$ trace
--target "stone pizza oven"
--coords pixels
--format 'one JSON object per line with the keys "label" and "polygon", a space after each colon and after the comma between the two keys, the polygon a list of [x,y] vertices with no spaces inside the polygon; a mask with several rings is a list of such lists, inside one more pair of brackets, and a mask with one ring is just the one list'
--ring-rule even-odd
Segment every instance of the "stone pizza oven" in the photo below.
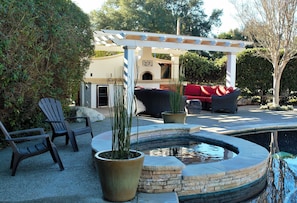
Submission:
{"label": "stone pizza oven", "polygon": [[138,80],[157,80],[161,79],[161,67],[156,60],[157,59],[152,56],[152,48],[150,47],[143,47],[142,49],[142,53],[140,53],[140,58],[137,62],[137,66],[138,70],[137,69],[138,75]]}

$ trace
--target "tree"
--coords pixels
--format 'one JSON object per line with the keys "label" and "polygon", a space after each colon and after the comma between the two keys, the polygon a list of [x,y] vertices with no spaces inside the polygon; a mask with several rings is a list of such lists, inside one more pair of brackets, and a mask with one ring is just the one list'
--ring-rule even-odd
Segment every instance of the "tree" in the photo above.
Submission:
{"label": "tree", "polygon": [[219,39],[223,39],[238,40],[246,40],[246,38],[243,34],[242,31],[241,31],[238,29],[233,29],[235,30],[230,30],[227,32],[220,33],[217,37]]}
{"label": "tree", "polygon": [[238,10],[238,15],[245,27],[244,34],[249,38],[247,39],[255,41],[255,46],[264,48],[268,51],[258,51],[257,55],[261,56],[269,61],[273,67],[273,105],[279,105],[280,83],[281,77],[287,63],[292,59],[296,57],[297,50],[296,43],[296,34],[297,28],[296,23],[296,16],[297,0],[256,0],[250,1],[252,0],[233,1],[233,3]]}
{"label": "tree", "polygon": [[[99,11],[92,11],[90,14],[90,18],[92,25],[95,30],[106,29],[126,30],[139,31],[165,32],[165,30],[175,30],[175,25],[170,18],[172,16],[170,12],[166,10],[165,5],[163,0],[151,0],[147,1],[141,0],[107,0],[103,5]],[[155,28],[158,27],[158,29]]]}
{"label": "tree", "polygon": [[221,24],[220,18],[222,14],[222,10],[214,10],[209,18],[203,11],[203,0],[107,0],[99,11],[93,11],[90,13],[90,17],[93,29],[97,30],[104,29],[126,30],[139,31],[145,31],[161,33],[176,34],[177,26],[177,19],[181,18],[181,34],[197,36],[207,36],[210,32],[213,26],[220,26]]}
{"label": "tree", "polygon": [[204,13],[203,4],[203,0],[166,0],[167,10],[170,10],[173,16],[174,24],[176,24],[177,19],[180,19],[181,23],[180,29],[180,33],[185,35],[198,36],[206,36],[210,33],[212,26],[220,26],[221,22],[220,18],[224,12],[218,9],[214,9],[212,13],[207,20],[207,14]]}
{"label": "tree", "polygon": [[25,128],[35,126],[41,121],[41,113],[38,109],[38,100],[43,97],[53,97],[59,99],[64,104],[69,103],[69,98],[78,93],[79,85],[83,78],[85,72],[89,65],[89,57],[93,55],[93,46],[91,41],[93,38],[93,33],[90,27],[89,17],[84,13],[73,2],[66,0],[50,0],[46,1],[32,0],[23,1],[13,0],[3,0],[0,5],[0,77],[1,81],[0,92],[0,112],[1,118],[10,129],[14,129]]}

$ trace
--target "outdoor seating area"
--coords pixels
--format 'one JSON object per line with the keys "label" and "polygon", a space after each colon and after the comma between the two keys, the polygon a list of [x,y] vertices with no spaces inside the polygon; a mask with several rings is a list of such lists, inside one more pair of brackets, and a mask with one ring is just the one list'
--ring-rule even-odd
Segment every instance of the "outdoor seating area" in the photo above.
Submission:
{"label": "outdoor seating area", "polygon": [[[61,136],[65,136],[65,140],[66,146],[68,143],[70,139],[71,146],[72,144],[73,151],[77,152],[79,150],[77,145],[76,136],[79,135],[88,134],[86,133],[91,134],[91,137],[93,137],[93,133],[90,118],[85,116],[83,117],[75,117],[65,118],[63,113],[62,106],[60,101],[53,98],[44,98],[40,100],[38,104],[40,108],[46,117],[46,122],[50,124],[52,131],[52,142],[55,138],[56,137]],[[73,129],[70,128],[69,121],[75,121],[78,119],[83,119],[85,124],[84,126],[79,128]]]}
{"label": "outdoor seating area", "polygon": [[184,94],[186,96],[187,100],[200,100],[202,104],[202,109],[206,110],[210,110],[213,112],[218,112],[216,111],[233,113],[237,112],[237,101],[238,97],[240,94],[240,89],[238,88],[228,87],[219,85],[213,86],[202,85],[190,84],[185,85]]}
{"label": "outdoor seating area", "polygon": [[[180,108],[181,110],[185,110],[186,107],[190,114],[194,105],[197,110],[193,110],[198,112],[202,109],[205,110],[209,110],[214,113],[215,112],[236,113],[238,109],[237,102],[239,96],[241,92],[239,88],[226,87],[219,85],[215,86],[211,86],[191,84],[187,84],[184,88],[184,93],[183,102]],[[141,115],[147,115],[158,118],[162,117],[161,113],[165,111],[170,111],[170,90],[166,89],[158,89],[140,88],[136,88],[134,93],[136,100],[136,114]]]}

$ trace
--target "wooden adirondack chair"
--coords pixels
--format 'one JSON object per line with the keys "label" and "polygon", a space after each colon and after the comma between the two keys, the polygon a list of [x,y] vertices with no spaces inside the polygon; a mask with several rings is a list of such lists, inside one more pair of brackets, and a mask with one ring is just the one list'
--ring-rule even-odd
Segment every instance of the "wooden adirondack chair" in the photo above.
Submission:
{"label": "wooden adirondack chair", "polygon": [[[39,106],[47,118],[46,123],[47,121],[50,125],[52,130],[52,142],[56,136],[66,136],[66,144],[68,144],[69,139],[71,143],[74,151],[78,151],[78,147],[76,139],[76,136],[88,133],[90,133],[93,138],[93,134],[90,119],[89,117],[73,117],[65,118],[62,110],[62,106],[59,100],[58,100],[51,98],[44,98],[39,101]],[[71,129],[67,120],[71,120],[69,119],[84,119],[85,121],[85,126],[81,128],[73,129]]]}
{"label": "wooden adirondack chair", "polygon": [[[10,167],[12,170],[11,176],[15,176],[16,170],[20,162],[25,159],[34,156],[47,152],[51,152],[50,153],[54,162],[56,163],[58,162],[61,171],[64,170],[63,165],[58,153],[56,146],[52,143],[48,134],[46,134],[42,128],[35,128],[10,132],[8,132],[0,120],[0,128],[3,133],[5,137],[6,141],[8,141],[12,149],[12,157]],[[26,145],[26,141],[32,141],[34,140],[39,140],[40,142],[33,143],[35,144],[30,143],[30,145]]]}

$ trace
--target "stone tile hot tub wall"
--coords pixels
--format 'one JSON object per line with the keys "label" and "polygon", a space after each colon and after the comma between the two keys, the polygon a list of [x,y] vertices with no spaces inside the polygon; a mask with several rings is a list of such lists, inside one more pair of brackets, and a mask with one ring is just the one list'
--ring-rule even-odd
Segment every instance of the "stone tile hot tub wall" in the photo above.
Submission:
{"label": "stone tile hot tub wall", "polygon": [[[239,152],[237,156],[231,159],[217,162],[188,165],[185,165],[175,157],[163,157],[145,156],[143,169],[139,184],[138,191],[141,192],[152,193],[175,192],[180,196],[184,196],[218,192],[234,189],[256,182],[266,175],[266,171],[268,162],[269,155],[268,151],[264,148],[251,142],[241,139],[233,137],[205,131],[201,131],[199,126],[187,124],[155,124],[157,125],[140,126],[132,129],[132,134],[131,143],[137,142],[137,132],[139,141],[148,141],[152,139],[161,139],[167,137],[181,136],[182,135],[197,138],[199,141],[225,147]],[[111,132],[105,132],[92,139],[92,148],[94,152],[105,150],[109,150],[111,145]]]}

